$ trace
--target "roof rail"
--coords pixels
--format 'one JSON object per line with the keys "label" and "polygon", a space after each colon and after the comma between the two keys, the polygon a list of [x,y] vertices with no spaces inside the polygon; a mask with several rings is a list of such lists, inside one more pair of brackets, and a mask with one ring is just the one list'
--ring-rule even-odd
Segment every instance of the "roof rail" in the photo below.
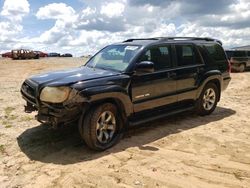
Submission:
{"label": "roof rail", "polygon": [[165,40],[199,40],[212,41],[216,42],[222,45],[222,42],[220,40],[207,37],[201,38],[203,37],[164,37]]}
{"label": "roof rail", "polygon": [[163,37],[158,37],[160,38],[156,37],[157,38],[134,38],[128,39],[122,42],[131,42],[135,40],[159,40]]}
{"label": "roof rail", "polygon": [[213,41],[219,43],[221,46],[222,44],[222,42],[220,40],[207,37],[201,38],[203,37],[156,37],[152,38],[136,38],[128,39],[122,42],[131,42],[135,40],[198,40]]}

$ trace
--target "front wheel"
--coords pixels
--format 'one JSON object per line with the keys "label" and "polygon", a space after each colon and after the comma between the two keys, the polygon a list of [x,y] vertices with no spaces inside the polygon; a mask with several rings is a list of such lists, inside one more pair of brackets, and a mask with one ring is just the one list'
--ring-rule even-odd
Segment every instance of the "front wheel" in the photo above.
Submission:
{"label": "front wheel", "polygon": [[123,124],[122,119],[119,114],[117,109],[116,106],[110,103],[106,103],[95,107],[92,107],[89,112],[85,115],[85,117],[80,119],[79,124],[79,128],[80,134],[88,146],[92,149],[101,151],[109,148],[116,144],[121,138],[123,134],[122,133]]}
{"label": "front wheel", "polygon": [[214,83],[208,83],[204,88],[198,100],[197,101],[196,106],[196,110],[199,115],[203,115],[202,116],[211,114],[215,109],[216,108],[219,97],[219,91],[217,87]]}

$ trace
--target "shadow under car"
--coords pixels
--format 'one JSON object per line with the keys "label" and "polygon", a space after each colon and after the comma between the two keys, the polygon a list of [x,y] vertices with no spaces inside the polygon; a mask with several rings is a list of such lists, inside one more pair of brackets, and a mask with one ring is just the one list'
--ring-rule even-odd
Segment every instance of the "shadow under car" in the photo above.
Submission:
{"label": "shadow under car", "polygon": [[[70,126],[65,126],[57,130],[52,130],[49,126],[43,125],[31,128],[24,131],[17,139],[18,144],[22,152],[24,152],[31,160],[40,161],[46,163],[62,164],[64,165],[87,161],[96,159],[109,154],[119,152],[131,147],[137,147],[142,150],[158,151],[158,148],[145,145],[160,139],[169,135],[174,134],[213,122],[221,120],[236,113],[234,110],[222,107],[217,107],[214,113],[208,116],[200,117],[189,112],[183,113],[177,116],[173,116],[132,128],[128,129],[123,138],[118,144],[107,150],[102,152],[98,152],[88,149],[88,148],[81,139],[76,125]],[[138,135],[144,138],[142,139],[137,139]]]}

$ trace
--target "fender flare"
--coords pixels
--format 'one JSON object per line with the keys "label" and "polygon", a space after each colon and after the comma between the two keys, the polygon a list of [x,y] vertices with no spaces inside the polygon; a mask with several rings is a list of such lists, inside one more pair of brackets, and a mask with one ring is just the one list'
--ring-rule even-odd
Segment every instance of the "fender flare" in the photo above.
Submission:
{"label": "fender flare", "polygon": [[79,94],[80,96],[85,98],[85,102],[90,103],[88,104],[95,103],[101,101],[116,101],[120,104],[123,109],[118,109],[124,111],[126,116],[129,117],[133,112],[133,105],[129,96],[128,92],[123,88],[119,86],[115,85],[108,85],[106,86],[98,86],[87,88],[81,91],[80,92]]}
{"label": "fender flare", "polygon": [[[196,99],[198,99],[199,98],[201,93],[203,89],[206,85],[206,84],[210,82],[214,82],[219,84],[219,92],[220,93],[221,93],[221,88],[223,80],[221,79],[223,79],[221,73],[222,72],[216,71],[210,71],[212,72],[207,72],[204,76],[200,81],[198,85],[197,93],[196,95]],[[219,96],[219,100],[220,98],[220,94],[219,93]]]}

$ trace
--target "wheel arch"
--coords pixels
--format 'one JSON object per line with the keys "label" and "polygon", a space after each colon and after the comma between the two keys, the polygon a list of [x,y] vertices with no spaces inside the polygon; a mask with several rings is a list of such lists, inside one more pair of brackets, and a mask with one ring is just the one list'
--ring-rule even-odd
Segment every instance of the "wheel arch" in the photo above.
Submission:
{"label": "wheel arch", "polygon": [[209,83],[212,83],[216,85],[218,89],[219,93],[218,101],[220,101],[221,93],[222,78],[221,75],[217,74],[218,75],[214,75],[206,77],[207,78],[203,80],[198,88],[198,90],[196,98],[198,99],[201,94],[201,91],[202,93],[204,87]]}
{"label": "wheel arch", "polygon": [[217,79],[213,79],[211,80],[205,84],[208,85],[206,84],[211,83],[215,84],[218,89],[219,93],[217,94],[219,94],[218,99],[218,101],[220,101],[221,95],[221,84],[219,80]]}
{"label": "wheel arch", "polygon": [[133,105],[128,93],[124,88],[117,86],[108,85],[110,86],[106,87],[108,86],[102,86],[90,88],[83,90],[80,93],[81,96],[85,98],[87,103],[89,103],[90,106],[95,105],[97,105],[101,103],[109,102],[115,105],[119,110],[125,117],[129,117],[133,112]]}
{"label": "wheel arch", "polygon": [[100,105],[106,103],[110,103],[116,106],[117,109],[123,120],[125,121],[127,116],[126,113],[125,107],[123,103],[119,98],[115,98],[109,97],[110,98],[105,98],[90,102],[89,104],[89,108]]}

